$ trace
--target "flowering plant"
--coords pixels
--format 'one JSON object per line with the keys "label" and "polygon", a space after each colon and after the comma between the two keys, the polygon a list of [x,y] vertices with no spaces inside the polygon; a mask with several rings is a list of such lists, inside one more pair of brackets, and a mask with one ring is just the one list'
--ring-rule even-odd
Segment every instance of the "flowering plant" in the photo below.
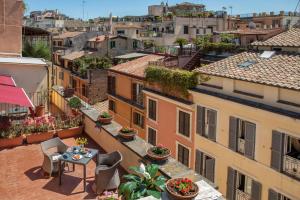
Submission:
{"label": "flowering plant", "polygon": [[26,134],[31,133],[37,133],[46,132],[54,129],[54,125],[55,119],[53,116],[41,116],[43,117],[39,117],[32,119],[33,118],[28,118],[23,122],[24,130],[24,131]]}
{"label": "flowering plant", "polygon": [[108,112],[104,112],[99,116],[102,118],[111,118],[112,117]]}
{"label": "flowering plant", "polygon": [[75,141],[77,145],[83,145],[83,146],[88,144],[88,142],[87,138],[83,137],[80,137],[75,140]]}
{"label": "flowering plant", "polygon": [[134,132],[134,129],[129,127],[123,127],[121,130],[122,133],[130,133]]}
{"label": "flowering plant", "polygon": [[176,192],[184,196],[190,195],[192,193],[196,192],[197,189],[194,184],[190,179],[186,178],[180,178],[178,179],[174,179],[169,181],[168,186],[169,187],[170,187]]}

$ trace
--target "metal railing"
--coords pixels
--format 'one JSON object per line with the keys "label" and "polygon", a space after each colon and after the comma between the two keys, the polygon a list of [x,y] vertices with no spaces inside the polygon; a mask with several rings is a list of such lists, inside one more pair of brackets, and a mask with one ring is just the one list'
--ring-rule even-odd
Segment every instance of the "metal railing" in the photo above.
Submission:
{"label": "metal railing", "polygon": [[251,200],[251,196],[248,194],[238,189],[236,189],[236,198],[234,199],[239,200]]}
{"label": "metal railing", "polygon": [[300,159],[295,158],[288,155],[285,155],[284,158],[284,172],[288,173],[288,174],[297,178],[300,179]]}

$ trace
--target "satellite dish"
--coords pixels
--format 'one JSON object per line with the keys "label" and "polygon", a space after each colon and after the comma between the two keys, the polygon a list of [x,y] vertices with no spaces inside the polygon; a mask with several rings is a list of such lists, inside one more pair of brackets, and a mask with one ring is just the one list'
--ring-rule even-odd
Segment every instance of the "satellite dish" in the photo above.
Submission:
{"label": "satellite dish", "polygon": [[255,23],[251,21],[248,26],[249,26],[250,29],[256,29],[256,24]]}

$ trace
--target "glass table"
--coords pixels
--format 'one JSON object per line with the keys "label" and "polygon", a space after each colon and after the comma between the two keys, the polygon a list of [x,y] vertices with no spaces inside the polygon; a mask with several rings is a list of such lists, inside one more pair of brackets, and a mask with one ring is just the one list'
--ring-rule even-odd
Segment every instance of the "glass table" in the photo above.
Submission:
{"label": "glass table", "polygon": [[[84,187],[84,191],[86,191],[86,167],[89,162],[96,156],[97,159],[96,164],[98,164],[98,156],[97,156],[99,152],[97,149],[87,148],[89,156],[86,155],[88,154],[81,153],[79,152],[80,147],[70,147],[67,152],[64,153],[59,159],[59,185],[62,185],[62,176],[63,172],[62,163],[72,163],[73,165],[73,170],[75,170],[75,165],[82,165],[83,167],[83,175]],[[74,160],[73,157],[73,156],[77,154],[78,154],[82,156],[82,158],[78,160]],[[79,151],[75,151],[76,150],[77,150]]]}

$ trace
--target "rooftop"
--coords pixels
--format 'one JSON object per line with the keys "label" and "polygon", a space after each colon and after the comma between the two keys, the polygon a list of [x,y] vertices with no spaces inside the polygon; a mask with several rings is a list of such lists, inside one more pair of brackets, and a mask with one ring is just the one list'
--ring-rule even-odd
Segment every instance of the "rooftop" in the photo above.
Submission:
{"label": "rooftop", "polygon": [[84,33],[85,32],[65,32],[63,33],[53,37],[55,39],[61,39],[72,38]]}
{"label": "rooftop", "polygon": [[278,53],[269,58],[262,58],[260,53],[248,52],[245,52],[238,54],[216,62],[194,70],[204,74],[223,77],[240,80],[263,84],[292,89],[300,90],[300,55],[292,54],[288,54]]}
{"label": "rooftop", "polygon": [[156,55],[151,54],[153,55],[148,55],[134,60],[117,65],[111,68],[110,67],[110,71],[127,74],[130,75],[135,76],[140,78],[144,78],[144,72],[145,70],[148,66],[150,61],[157,61],[165,57],[164,56]]}
{"label": "rooftop", "polygon": [[0,63],[7,63],[20,64],[24,64],[41,65],[46,65],[46,64],[43,60],[38,58],[22,57],[0,57]]}
{"label": "rooftop", "polygon": [[[87,166],[87,188],[86,192],[83,192],[83,181],[81,178],[83,174],[82,166],[76,165],[76,171],[64,173],[62,180],[63,181],[60,187],[58,177],[46,179],[43,175],[41,167],[43,160],[43,153],[42,155],[40,144],[34,144],[32,145],[22,146],[11,149],[8,149],[0,151],[0,162],[5,164],[0,165],[0,186],[1,200],[24,199],[54,199],[65,200],[94,199],[97,197],[90,187],[94,180],[95,160],[91,161]],[[90,139],[87,147],[99,149],[100,153],[105,153],[104,150]],[[64,139],[63,142],[70,146],[75,145],[75,138]],[[120,168],[121,176],[125,173],[124,169]]]}
{"label": "rooftop", "polygon": [[225,31],[217,32],[215,33],[225,33],[232,34],[249,35],[265,35],[276,32],[281,32],[282,30],[281,28],[273,29],[252,29],[246,28],[248,29],[241,29]]}
{"label": "rooftop", "polygon": [[80,51],[75,51],[73,52],[72,52],[69,54],[62,56],[62,58],[67,60],[71,60],[71,61],[82,57],[86,55],[91,54],[90,52]]}
{"label": "rooftop", "polygon": [[131,59],[136,58],[143,57],[149,54],[137,53],[130,53],[126,54],[114,57],[117,59]]}
{"label": "rooftop", "polygon": [[267,40],[262,42],[258,41],[253,42],[252,45],[255,46],[268,46],[287,47],[300,47],[300,28],[293,28],[289,30],[275,36]]}

